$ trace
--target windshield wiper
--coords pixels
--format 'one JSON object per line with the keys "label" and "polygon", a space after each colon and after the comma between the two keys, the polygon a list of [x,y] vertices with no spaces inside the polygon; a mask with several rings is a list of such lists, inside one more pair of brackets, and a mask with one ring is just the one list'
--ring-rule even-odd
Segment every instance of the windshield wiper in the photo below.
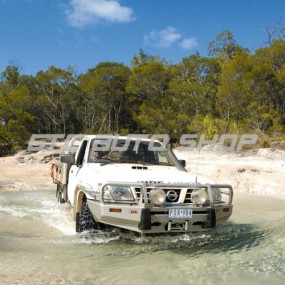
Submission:
{"label": "windshield wiper", "polygon": [[96,160],[96,163],[100,163],[100,166],[108,164],[114,162],[110,160],[105,158],[101,158],[101,159]]}
{"label": "windshield wiper", "polygon": [[144,165],[147,163],[140,161],[136,161],[120,160],[103,160],[105,161],[100,162],[102,161],[97,161],[102,163],[99,165],[103,166],[107,164],[113,163],[124,164],[137,164]]}

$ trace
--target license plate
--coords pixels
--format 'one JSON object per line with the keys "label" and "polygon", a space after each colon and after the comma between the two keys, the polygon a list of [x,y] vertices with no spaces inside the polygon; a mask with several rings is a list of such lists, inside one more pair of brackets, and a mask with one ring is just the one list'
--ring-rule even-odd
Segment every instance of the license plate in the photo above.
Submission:
{"label": "license plate", "polygon": [[169,218],[192,218],[192,209],[170,209],[169,212]]}

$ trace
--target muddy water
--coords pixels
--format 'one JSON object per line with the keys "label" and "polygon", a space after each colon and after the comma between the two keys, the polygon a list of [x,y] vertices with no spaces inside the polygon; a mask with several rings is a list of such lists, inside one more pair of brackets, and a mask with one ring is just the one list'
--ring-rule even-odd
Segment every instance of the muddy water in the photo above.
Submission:
{"label": "muddy water", "polygon": [[273,284],[285,284],[285,201],[253,195],[243,195],[235,198],[233,215],[229,222],[210,233],[191,234],[168,237],[138,237],[134,235],[115,232],[100,234],[89,233],[75,234],[74,225],[66,205],[60,205],[55,202],[54,191],[8,192],[1,191],[0,196],[0,284],[139,284]]}

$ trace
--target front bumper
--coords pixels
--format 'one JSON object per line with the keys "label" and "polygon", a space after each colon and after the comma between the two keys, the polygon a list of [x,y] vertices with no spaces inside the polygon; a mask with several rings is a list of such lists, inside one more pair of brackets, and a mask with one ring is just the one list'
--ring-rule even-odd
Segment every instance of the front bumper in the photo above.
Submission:
{"label": "front bumper", "polygon": [[192,207],[178,206],[178,208],[192,208],[192,218],[179,218],[169,219],[169,209],[174,207],[156,207],[142,208],[138,206],[122,205],[106,205],[94,200],[88,200],[89,207],[96,221],[102,223],[137,232],[146,233],[159,233],[182,232],[189,232],[206,231],[211,228],[226,221],[231,216],[233,207],[232,205],[217,205],[213,207]]}
{"label": "front bumper", "polygon": [[[131,186],[135,198],[134,202],[117,203],[104,202],[102,191],[94,200],[88,198],[88,205],[96,221],[102,223],[142,233],[159,233],[182,232],[188,232],[205,231],[212,228],[228,220],[232,213],[233,206],[232,205],[233,191],[230,185],[191,184],[179,185],[140,183],[107,182],[102,185],[102,189],[107,185]],[[166,203],[160,206],[155,206],[150,203],[149,198],[149,192],[152,187],[159,187],[166,191],[178,191],[179,194],[176,202],[172,203]],[[203,188],[208,192],[209,199],[208,203],[202,206],[197,206],[191,202],[191,193],[192,189]],[[192,216],[188,218],[170,218],[169,213],[170,209],[183,209],[192,211]],[[211,188],[220,188],[225,196],[222,202],[214,202]]]}
{"label": "front bumper", "polygon": [[178,218],[174,219],[170,219],[167,214],[163,212],[159,214],[160,213],[153,212],[149,209],[142,209],[140,222],[138,225],[139,230],[146,232],[148,231],[153,232],[169,232],[173,231],[177,232],[200,231],[215,227],[217,222],[215,209],[209,208],[205,211],[193,211],[193,215],[190,219],[185,218],[185,219]]}

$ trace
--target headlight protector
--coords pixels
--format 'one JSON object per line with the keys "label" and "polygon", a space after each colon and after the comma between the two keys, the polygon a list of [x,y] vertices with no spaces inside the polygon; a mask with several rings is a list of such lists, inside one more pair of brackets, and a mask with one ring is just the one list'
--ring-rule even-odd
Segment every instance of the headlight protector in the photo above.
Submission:
{"label": "headlight protector", "polygon": [[103,189],[104,193],[103,196],[104,200],[115,201],[134,201],[134,197],[130,187],[126,186],[105,186]]}

